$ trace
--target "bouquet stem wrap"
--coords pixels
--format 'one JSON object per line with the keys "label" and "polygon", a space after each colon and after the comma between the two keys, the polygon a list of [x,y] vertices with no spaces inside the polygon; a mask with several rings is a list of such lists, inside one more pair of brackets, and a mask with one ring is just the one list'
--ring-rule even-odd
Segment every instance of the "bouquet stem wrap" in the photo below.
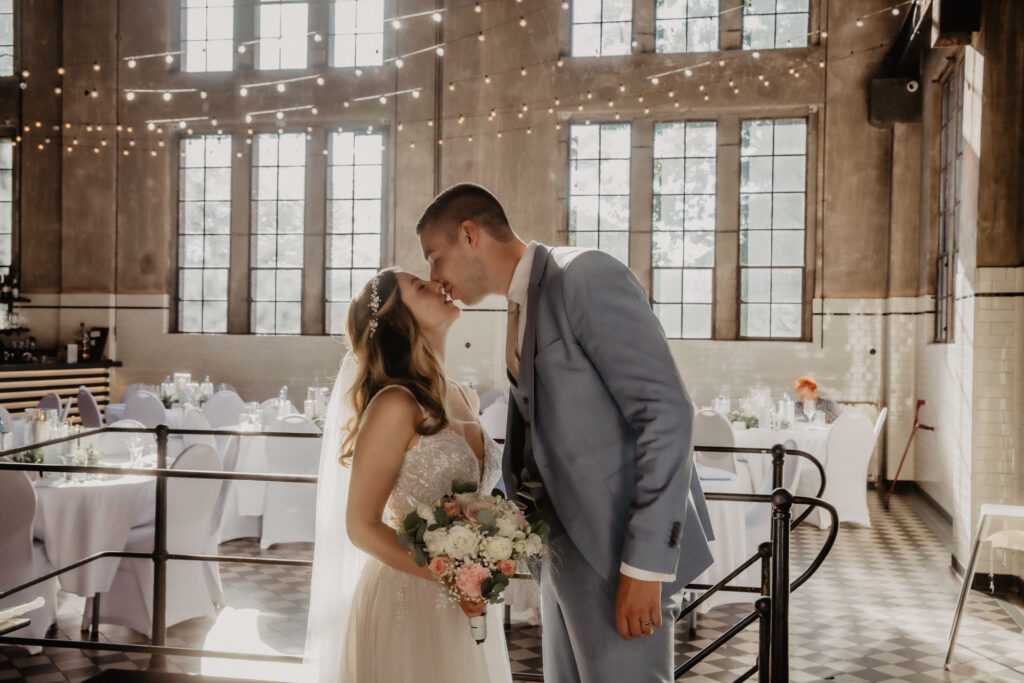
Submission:
{"label": "bouquet stem wrap", "polygon": [[469,623],[471,632],[475,641],[478,645],[483,643],[486,639],[487,634],[486,611],[482,615],[470,618]]}

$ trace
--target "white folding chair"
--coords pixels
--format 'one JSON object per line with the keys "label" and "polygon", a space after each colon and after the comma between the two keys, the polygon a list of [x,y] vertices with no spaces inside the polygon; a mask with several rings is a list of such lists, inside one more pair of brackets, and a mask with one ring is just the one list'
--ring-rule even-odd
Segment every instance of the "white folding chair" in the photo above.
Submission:
{"label": "white folding chair", "polygon": [[103,421],[98,404],[89,390],[86,386],[82,385],[78,388],[77,400],[80,420],[83,427],[88,428],[99,428],[103,426]]}
{"label": "white folding chair", "polygon": [[[24,471],[0,471],[0,498],[3,502],[4,512],[0,517],[0,573],[0,584],[5,590],[45,574],[52,570],[46,556],[43,543],[33,540],[33,528],[36,511],[36,497],[34,487]],[[53,578],[8,597],[0,602],[0,609],[30,602],[38,597],[43,597],[47,603],[43,607],[29,613],[30,624],[10,635],[37,638],[42,638],[56,621],[57,609],[57,579]],[[38,652],[41,648],[32,647],[30,651]]]}
{"label": "white folding chair", "polygon": [[[265,549],[278,542],[314,541],[315,533],[316,488],[308,484],[268,482],[264,500],[262,527],[260,546]],[[265,448],[269,473],[316,475],[318,468],[321,440],[308,438],[268,437]],[[288,415],[279,419],[268,427],[267,432],[318,433],[319,429],[312,421],[302,415]]]}
{"label": "white folding chair", "polygon": [[[214,479],[170,478],[167,483],[167,548],[169,552],[181,554],[203,554],[209,551],[215,533],[214,512],[223,481]],[[100,622],[125,626],[149,636],[152,624],[153,563],[150,559],[124,558],[120,563],[109,591],[101,595]],[[166,625],[170,626],[195,617],[214,617],[216,613],[210,574],[216,574],[219,584],[219,564],[190,561],[170,561],[166,568]],[[222,471],[219,455],[211,446],[195,445],[183,451],[173,465],[174,469]],[[130,529],[125,551],[150,552],[153,548],[155,525],[149,524]]]}
{"label": "white folding chair", "polygon": [[[826,484],[823,499],[830,503],[836,508],[840,522],[846,522],[867,527],[871,526],[867,502],[867,470],[874,446],[874,428],[869,418],[860,412],[848,411],[839,416],[830,427],[826,443],[826,460],[825,464]],[[831,522],[831,517],[819,507],[811,516],[820,528],[827,528]]]}
{"label": "white folding chair", "polygon": [[876,445],[887,417],[888,408],[884,406],[879,413],[875,422],[873,430],[873,438]]}
{"label": "white folding chair", "polygon": [[158,395],[158,390],[156,386],[143,383],[134,383],[126,387],[121,396],[121,403],[127,403],[132,396],[140,391],[146,391],[155,395]]}
{"label": "white folding chair", "polygon": [[167,424],[166,413],[163,402],[156,394],[145,391],[138,391],[127,401],[125,409],[125,419],[131,419],[140,422],[148,428],[152,429],[161,424]]}
{"label": "white folding chair", "polygon": [[[735,442],[731,426],[723,416],[714,410],[706,409],[697,412],[694,417],[693,428],[693,446],[735,447]],[[696,461],[708,466],[738,474],[737,459],[735,453],[729,452],[718,452],[696,451]]]}

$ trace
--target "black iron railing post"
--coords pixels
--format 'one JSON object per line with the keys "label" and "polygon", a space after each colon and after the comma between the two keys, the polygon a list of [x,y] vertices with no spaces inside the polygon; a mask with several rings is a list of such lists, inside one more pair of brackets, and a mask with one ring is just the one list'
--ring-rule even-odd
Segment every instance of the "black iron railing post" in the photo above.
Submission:
{"label": "black iron railing post", "polygon": [[[153,560],[154,564],[153,585],[153,607],[151,640],[154,645],[161,646],[165,645],[166,635],[166,582],[167,542],[167,479],[163,476],[157,476],[156,483]],[[161,471],[167,467],[167,449],[169,428],[164,424],[156,426],[157,450],[157,466]],[[167,661],[163,655],[157,654],[152,656],[149,669],[154,670],[165,670]]]}
{"label": "black iron railing post", "polygon": [[777,444],[772,447],[772,471],[773,477],[772,482],[772,489],[775,490],[784,487],[784,469],[786,457],[786,448],[781,444]]}
{"label": "black iron railing post", "polygon": [[761,596],[755,603],[755,611],[758,615],[759,631],[759,639],[757,665],[759,683],[770,683],[770,670],[769,666],[771,641],[771,611],[772,599],[766,596]]}
{"label": "black iron railing post", "polygon": [[771,653],[770,670],[772,683],[785,683],[788,679],[788,614],[789,600],[790,524],[793,496],[786,488],[776,488],[772,494],[772,538],[771,623]]}

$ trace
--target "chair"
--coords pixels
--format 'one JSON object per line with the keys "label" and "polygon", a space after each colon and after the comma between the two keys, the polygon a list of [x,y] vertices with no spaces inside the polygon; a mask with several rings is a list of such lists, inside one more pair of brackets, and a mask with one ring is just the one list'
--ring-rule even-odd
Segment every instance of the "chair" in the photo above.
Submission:
{"label": "chair", "polygon": [[[190,406],[185,409],[183,420],[183,429],[208,430],[212,429],[208,420],[202,411]],[[197,444],[203,444],[208,445],[213,448],[219,453],[218,446],[213,435],[198,435],[186,434],[182,436],[185,448]]]}
{"label": "chair", "polygon": [[[264,500],[262,528],[260,543],[261,549],[269,548],[272,544],[282,542],[313,542],[315,534],[315,521],[316,501],[315,488],[307,484],[297,484],[268,482]],[[321,443],[320,439],[273,437],[266,440],[265,450],[269,473],[317,475]],[[318,433],[319,429],[312,421],[301,415],[286,415],[270,425],[267,432]]]}
{"label": "chair", "polygon": [[[866,487],[868,466],[874,447],[874,428],[869,418],[860,412],[849,411],[840,415],[831,425],[826,443],[826,460],[825,464],[826,484],[823,498],[836,508],[840,522],[847,522],[867,527],[871,526],[868,508]],[[830,526],[831,517],[820,508],[810,515],[821,529]]]}
{"label": "chair", "polygon": [[[3,502],[4,512],[0,517],[0,556],[3,560],[0,564],[0,585],[5,590],[52,571],[46,556],[43,543],[33,540],[33,528],[36,511],[36,497],[34,488],[26,473],[21,471],[0,471],[0,498]],[[0,610],[29,602],[40,596],[46,600],[45,606],[28,614],[31,621],[26,627],[12,632],[12,636],[42,638],[57,619],[57,579],[53,578],[8,597],[0,602]]]}
{"label": "chair", "polygon": [[0,405],[0,420],[2,420],[3,428],[7,431],[13,431],[13,419],[9,411],[4,407]]}
{"label": "chair", "polygon": [[36,407],[41,410],[56,410],[59,416],[63,413],[63,407],[61,397],[54,391],[43,396],[38,403]]}
{"label": "chair", "polygon": [[[214,511],[223,481],[214,479],[196,479],[170,478],[167,483],[167,548],[169,552],[181,554],[202,554],[208,551],[215,533]],[[100,604],[100,622],[125,626],[149,636],[152,624],[153,563],[148,559],[124,558],[119,565],[109,591],[103,594]],[[219,564],[211,562],[171,561],[166,564],[166,625],[170,626],[195,617],[215,617],[216,610],[211,589],[211,573],[219,579]],[[178,469],[222,471],[219,455],[211,446],[193,445],[181,453],[172,467]],[[152,552],[156,526],[149,524],[130,529],[125,550],[132,552]]]}
{"label": "chair", "polygon": [[143,383],[132,383],[122,392],[121,399],[121,403],[127,403],[133,395],[141,391],[145,391],[156,395],[160,395],[156,386]]}
{"label": "chair", "polygon": [[481,412],[480,423],[484,430],[492,439],[499,440],[504,440],[506,433],[508,414],[508,405],[505,400],[500,399],[492,402]]}
{"label": "chair", "polygon": [[265,426],[273,423],[280,418],[296,414],[299,414],[290,400],[287,400],[283,410],[278,408],[277,398],[272,398],[264,401],[260,404],[262,424]]}
{"label": "chair", "polygon": [[238,396],[238,392],[233,385],[226,383],[218,383],[216,386],[216,392],[226,391],[234,393]]}
{"label": "chair", "polygon": [[206,403],[203,408],[203,413],[213,429],[239,424],[240,414],[243,408],[244,404],[238,394],[229,390],[218,390]]}
{"label": "chair", "polygon": [[166,412],[162,401],[156,394],[146,391],[138,391],[130,397],[126,403],[125,412],[125,419],[131,419],[140,422],[146,427],[151,429],[167,422]]}
{"label": "chair", "polygon": [[78,390],[77,400],[80,417],[83,427],[90,428],[99,428],[103,427],[103,420],[101,416],[98,404],[86,386],[82,385]]}
{"label": "chair", "polygon": [[[735,447],[735,442],[731,427],[726,419],[714,410],[706,409],[697,412],[694,418],[693,429],[693,446],[704,446]],[[735,453],[727,452],[716,452],[696,451],[696,460],[704,465],[739,474],[737,466]]]}
{"label": "chair", "polygon": [[873,438],[876,445],[887,416],[888,407],[884,407],[879,413],[874,425],[873,432]]}
{"label": "chair", "polygon": [[[102,453],[102,457],[105,462],[116,463],[124,463],[130,461],[129,442],[133,437],[142,439],[143,449],[156,445],[156,440],[154,434],[144,433],[129,433],[105,432],[94,437],[96,441],[96,449]],[[108,427],[117,428],[146,428],[143,424],[135,420],[125,419],[113,423]]]}

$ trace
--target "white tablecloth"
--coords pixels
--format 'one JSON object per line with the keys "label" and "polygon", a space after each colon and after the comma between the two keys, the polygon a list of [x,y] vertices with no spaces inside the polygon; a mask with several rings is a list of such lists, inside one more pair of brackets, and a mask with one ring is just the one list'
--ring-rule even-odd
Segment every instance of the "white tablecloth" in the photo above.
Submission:
{"label": "white tablecloth", "polygon": [[[829,429],[816,427],[794,428],[776,431],[761,428],[747,429],[738,429],[733,427],[734,445],[741,447],[770,448],[791,438],[796,444],[798,449],[806,452],[818,459],[824,468],[826,460],[826,443]],[[772,459],[770,454],[739,454],[740,459],[746,459],[755,489],[759,491],[765,491],[770,489]],[[804,458],[799,458],[800,481],[813,484],[812,493],[816,491],[819,480],[816,467]],[[798,490],[807,490],[803,485]]]}
{"label": "white tablecloth", "polygon": [[[751,503],[708,500],[708,511],[715,538],[709,545],[714,561],[711,567],[695,579],[694,583],[716,584],[749,557],[746,536],[745,511]],[[702,487],[705,493],[748,493],[744,479],[730,472],[697,464]],[[719,591],[698,609],[702,614],[715,605],[738,602],[753,603],[757,596],[749,593]],[[760,566],[755,564],[734,580],[731,585],[744,586],[757,586],[760,579]]]}
{"label": "white tablecloth", "polygon": [[[100,479],[66,483],[57,479],[43,479],[36,483],[36,515],[34,525],[34,536],[44,543],[47,556],[53,568],[63,567],[94,553],[107,550],[123,551],[130,528],[154,520],[155,478],[140,476],[122,476],[111,479]],[[104,558],[59,576],[60,585],[69,592],[84,596],[108,591],[121,558]]]}
{"label": "white tablecloth", "polygon": [[[221,460],[226,463],[235,462],[234,472],[268,473],[268,464],[265,452],[266,437],[241,437],[234,435],[229,437]],[[263,504],[266,488],[266,482],[239,481],[231,483],[237,490],[230,498],[234,498],[237,504],[237,514],[247,516],[261,516],[263,512]],[[229,429],[238,429],[237,425]]]}

